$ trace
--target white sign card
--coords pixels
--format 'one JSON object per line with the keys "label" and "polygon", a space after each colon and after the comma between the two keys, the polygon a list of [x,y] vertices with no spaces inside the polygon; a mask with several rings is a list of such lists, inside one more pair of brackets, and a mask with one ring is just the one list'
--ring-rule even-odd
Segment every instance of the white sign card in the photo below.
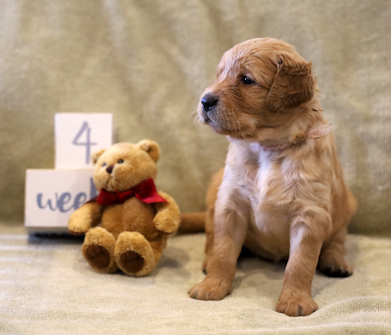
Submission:
{"label": "white sign card", "polygon": [[29,233],[40,232],[66,232],[70,215],[79,207],[89,200],[98,195],[93,180],[93,170],[26,170],[26,177],[25,217],[25,225]]}
{"label": "white sign card", "polygon": [[86,113],[59,113],[55,115],[55,169],[90,169],[94,167],[91,161],[91,155],[93,152],[108,148],[113,144],[113,127],[112,114]]}

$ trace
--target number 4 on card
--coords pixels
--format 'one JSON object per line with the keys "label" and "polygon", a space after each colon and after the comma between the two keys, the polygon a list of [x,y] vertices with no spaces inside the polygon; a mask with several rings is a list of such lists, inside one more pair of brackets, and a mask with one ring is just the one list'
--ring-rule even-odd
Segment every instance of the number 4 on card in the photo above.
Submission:
{"label": "number 4 on card", "polygon": [[112,128],[112,114],[97,114],[75,113],[61,113],[55,115],[55,131],[56,153],[56,169],[91,169],[93,166],[90,159],[92,152],[107,148],[111,146],[113,137]]}
{"label": "number 4 on card", "polygon": [[[77,134],[72,143],[75,145],[84,146],[86,146],[86,161],[85,159],[86,164],[88,164],[90,160],[91,154],[91,149],[90,149],[92,145],[97,145],[97,143],[95,142],[91,142],[90,139],[91,133],[91,129],[89,126],[88,122],[84,121],[80,130]],[[86,142],[78,142],[83,133],[85,133],[86,138]]]}

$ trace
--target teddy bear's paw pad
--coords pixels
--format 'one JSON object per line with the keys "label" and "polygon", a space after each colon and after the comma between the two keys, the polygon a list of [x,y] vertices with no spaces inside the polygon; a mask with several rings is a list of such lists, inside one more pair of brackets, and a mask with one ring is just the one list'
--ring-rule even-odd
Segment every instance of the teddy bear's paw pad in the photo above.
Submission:
{"label": "teddy bear's paw pad", "polygon": [[138,277],[147,275],[152,271],[156,263],[155,260],[154,253],[150,244],[143,235],[137,232],[123,232],[118,237],[114,253],[117,265],[123,272],[129,275]]}
{"label": "teddy bear's paw pad", "polygon": [[91,245],[86,248],[84,253],[86,258],[91,265],[100,269],[104,269],[108,267],[110,263],[110,255],[109,251],[105,248],[99,245],[93,245],[95,244]]}
{"label": "teddy bear's paw pad", "polygon": [[121,268],[123,268],[127,272],[132,273],[136,273],[140,271],[143,267],[145,262],[141,255],[133,251],[128,251],[120,255]]}

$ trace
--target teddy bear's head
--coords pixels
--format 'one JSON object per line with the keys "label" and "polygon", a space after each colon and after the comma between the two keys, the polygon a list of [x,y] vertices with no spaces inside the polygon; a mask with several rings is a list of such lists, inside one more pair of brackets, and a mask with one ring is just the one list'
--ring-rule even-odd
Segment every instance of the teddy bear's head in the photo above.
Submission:
{"label": "teddy bear's head", "polygon": [[151,178],[155,178],[157,173],[157,168],[156,164],[160,155],[160,148],[156,142],[149,140],[143,140],[136,144],[128,143],[117,143],[106,150],[102,150],[93,154],[92,159],[95,165],[95,169],[93,178],[95,186],[99,190],[103,188],[107,191],[112,192],[117,191],[122,192],[134,187],[144,181]]}

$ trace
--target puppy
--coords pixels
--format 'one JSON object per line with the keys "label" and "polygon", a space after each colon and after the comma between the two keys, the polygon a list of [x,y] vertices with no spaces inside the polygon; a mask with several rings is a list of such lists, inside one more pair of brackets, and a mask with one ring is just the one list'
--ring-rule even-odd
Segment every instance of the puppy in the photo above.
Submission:
{"label": "puppy", "polygon": [[215,132],[225,135],[230,143],[225,168],[214,176],[207,197],[208,208],[205,229],[207,234],[206,257],[203,266],[207,273],[205,280],[190,289],[189,294],[192,298],[203,300],[220,300],[231,292],[237,260],[243,245],[258,255],[276,261],[288,259],[281,294],[275,310],[290,316],[306,316],[319,309],[311,296],[311,284],[317,267],[328,276],[345,277],[352,274],[352,267],[344,260],[344,243],[348,224],[357,207],[356,200],[345,185],[340,164],[336,154],[335,140],[329,124],[324,119],[319,101],[320,93],[311,72],[312,63],[304,60],[291,45],[277,39],[261,38],[246,41],[235,46],[224,54],[218,67],[215,83],[202,94],[197,112],[202,122],[209,125]]}

